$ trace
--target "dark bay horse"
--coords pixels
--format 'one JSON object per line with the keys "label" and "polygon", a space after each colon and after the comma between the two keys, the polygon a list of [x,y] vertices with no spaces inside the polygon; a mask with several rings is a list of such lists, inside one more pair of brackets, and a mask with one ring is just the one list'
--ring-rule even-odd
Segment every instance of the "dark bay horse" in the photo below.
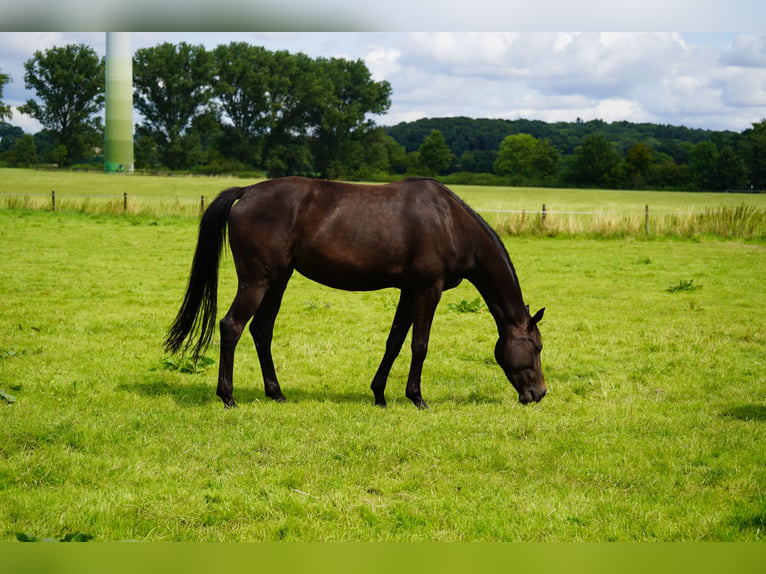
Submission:
{"label": "dark bay horse", "polygon": [[455,287],[465,278],[476,286],[497,324],[499,337],[494,356],[524,403],[541,400],[546,390],[540,359],[542,347],[538,325],[544,309],[531,316],[523,300],[516,273],[504,246],[489,225],[450,190],[432,179],[413,178],[385,185],[363,185],[289,177],[222,191],[203,214],[186,296],[164,344],[171,354],[191,348],[198,358],[210,343],[215,327],[219,260],[227,232],[238,279],[238,290],[229,311],[220,322],[220,358],[217,394],[227,407],[235,407],[232,378],[235,348],[248,321],[257,350],[267,397],[284,402],[271,355],[272,333],[285,288],[294,270],[313,280],[338,289],[358,291],[397,288],[402,291],[382,360],[371,384],[377,406],[386,407],[384,394],[387,378],[409,330],[413,327],[411,364],[405,394],[417,407],[428,408],[421,395],[420,381],[434,313],[443,291]]}

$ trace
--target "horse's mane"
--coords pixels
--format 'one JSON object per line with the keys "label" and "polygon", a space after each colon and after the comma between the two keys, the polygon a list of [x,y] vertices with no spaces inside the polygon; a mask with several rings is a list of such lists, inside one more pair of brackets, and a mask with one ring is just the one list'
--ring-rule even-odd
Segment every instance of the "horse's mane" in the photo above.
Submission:
{"label": "horse's mane", "polygon": [[412,177],[402,180],[407,182],[426,181],[434,184],[446,193],[464,209],[485,231],[495,244],[510,268],[513,279],[518,287],[519,283],[515,268],[505,247],[496,231],[472,208],[448,187],[435,179],[426,177]]}

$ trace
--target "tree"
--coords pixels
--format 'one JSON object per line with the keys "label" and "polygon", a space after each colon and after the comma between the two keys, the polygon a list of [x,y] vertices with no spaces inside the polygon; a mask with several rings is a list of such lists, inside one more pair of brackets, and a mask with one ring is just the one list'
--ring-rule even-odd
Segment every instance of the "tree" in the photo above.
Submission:
{"label": "tree", "polygon": [[692,167],[697,185],[700,189],[705,190],[719,191],[729,189],[740,189],[746,185],[747,169],[744,162],[734,151],[730,145],[723,145],[720,149],[713,141],[707,141],[696,145],[692,153]]}
{"label": "tree", "polygon": [[93,156],[95,147],[101,145],[103,134],[101,119],[95,115],[104,107],[105,75],[104,60],[99,58],[93,49],[81,44],[71,44],[63,47],[54,47],[44,52],[36,51],[33,57],[25,62],[25,86],[35,91],[40,102],[31,99],[18,108],[20,112],[31,115],[50,131],[58,147],[66,149],[65,164]]}
{"label": "tree", "polygon": [[602,134],[596,132],[587,136],[583,141],[582,145],[575,149],[570,174],[572,180],[581,184],[600,185],[605,182],[609,174],[620,162],[620,157],[611,147],[606,137]]}
{"label": "tree", "polygon": [[0,70],[0,122],[5,118],[11,119],[12,115],[10,106],[2,103],[3,91],[3,86],[7,83],[9,83],[11,79],[9,75],[5,74]]}
{"label": "tree", "polygon": [[651,168],[655,161],[655,155],[652,149],[647,145],[643,143],[635,143],[627,152],[624,159],[626,176],[628,185],[635,188],[641,187],[645,184]]}
{"label": "tree", "polygon": [[559,155],[556,149],[546,140],[539,140],[528,134],[508,135],[501,144],[499,153],[493,165],[494,172],[500,175],[515,176],[526,179],[533,178],[542,178],[556,174],[559,161]]}
{"label": "tree", "polygon": [[219,45],[213,52],[213,74],[212,84],[214,95],[219,100],[221,108],[231,124],[224,126],[220,148],[229,156],[241,162],[254,164],[260,162],[264,137],[268,129],[270,108],[269,97],[273,74],[275,73],[273,54],[262,47],[252,46],[244,42]]}
{"label": "tree", "polygon": [[14,126],[3,121],[0,121],[0,152],[7,151],[14,143],[19,138],[24,134],[23,130],[20,127]]}
{"label": "tree", "polygon": [[11,148],[11,152],[14,157],[13,162],[17,165],[28,167],[32,166],[38,163],[37,150],[35,144],[34,137],[28,134],[24,134],[20,138],[16,140]]}
{"label": "tree", "polygon": [[192,46],[184,42],[178,45],[164,43],[156,47],[139,49],[134,56],[134,107],[144,118],[144,123],[137,128],[137,135],[151,137],[156,142],[158,155],[163,164],[172,170],[190,167],[194,161],[195,154],[199,153],[199,137],[193,134],[186,134],[194,118],[204,110],[211,100],[212,58],[203,46]]}
{"label": "tree", "polygon": [[418,165],[426,175],[435,176],[449,167],[453,160],[454,156],[447,145],[443,135],[439,130],[432,130],[429,136],[427,136],[418,151]]}
{"label": "tree", "polygon": [[308,135],[319,123],[325,101],[327,90],[318,76],[316,67],[312,59],[303,53],[291,54],[286,51],[278,51],[273,54],[274,73],[271,78],[268,97],[269,108],[268,123],[263,164],[270,178],[294,174],[308,174],[312,172],[313,159],[308,143]]}
{"label": "tree", "polygon": [[370,114],[379,115],[385,113],[390,106],[391,87],[388,82],[376,82],[372,80],[370,72],[362,60],[349,61],[345,59],[334,58],[316,60],[318,80],[326,91],[322,102],[318,125],[314,133],[312,150],[315,170],[324,178],[337,178],[365,169],[360,163],[371,159],[366,152],[370,135],[375,129],[374,122],[368,118]]}
{"label": "tree", "polygon": [[740,144],[741,155],[746,164],[750,179],[750,185],[757,189],[762,190],[766,189],[766,118],[758,123],[754,123],[752,129],[747,130],[742,134],[743,138]]}

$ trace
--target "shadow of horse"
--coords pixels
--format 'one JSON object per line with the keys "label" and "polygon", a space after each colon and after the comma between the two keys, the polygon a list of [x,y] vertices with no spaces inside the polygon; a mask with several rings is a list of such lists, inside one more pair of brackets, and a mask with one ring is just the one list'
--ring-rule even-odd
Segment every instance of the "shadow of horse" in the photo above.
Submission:
{"label": "shadow of horse", "polygon": [[724,411],[723,415],[726,417],[738,419],[738,420],[762,422],[766,421],[766,405],[747,404],[734,407]]}
{"label": "shadow of horse", "polygon": [[[181,406],[200,406],[218,402],[214,386],[204,382],[192,381],[178,383],[156,378],[145,381],[127,383],[117,386],[120,390],[137,394],[146,397],[168,396]],[[331,402],[350,404],[360,404],[373,406],[374,402],[371,393],[362,391],[356,392],[340,392],[324,388],[313,389],[296,387],[290,389],[290,403]],[[245,403],[257,403],[267,399],[263,388],[243,387],[240,392],[238,402]]]}
{"label": "shadow of horse", "polygon": [[[214,386],[206,382],[198,381],[173,382],[159,378],[145,380],[117,385],[119,390],[150,398],[155,397],[167,396],[180,406],[192,407],[207,405],[218,402]],[[361,388],[357,391],[337,391],[322,385],[316,389],[309,386],[297,387],[290,387],[288,403],[321,403],[354,404],[373,407],[374,398],[367,388]],[[464,396],[446,394],[439,402],[450,402],[463,405],[490,404],[499,404],[503,402],[503,397],[472,392]],[[262,402],[267,399],[264,390],[260,387],[242,387],[239,402],[245,404]],[[392,397],[392,406],[407,397]],[[759,420],[766,420],[766,408],[761,407],[763,411]]]}

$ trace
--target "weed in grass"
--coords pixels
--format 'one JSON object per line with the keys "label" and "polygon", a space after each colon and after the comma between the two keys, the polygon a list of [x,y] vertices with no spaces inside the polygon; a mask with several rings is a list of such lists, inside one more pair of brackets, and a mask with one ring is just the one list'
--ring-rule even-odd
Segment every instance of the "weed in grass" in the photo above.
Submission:
{"label": "weed in grass", "polygon": [[448,308],[449,310],[461,313],[476,313],[482,310],[485,306],[484,302],[478,297],[470,301],[464,299],[457,303],[449,303]]}
{"label": "weed in grass", "polygon": [[670,285],[666,290],[667,292],[672,293],[687,292],[691,292],[702,288],[702,286],[694,283],[694,279],[681,279],[676,283]]}
{"label": "weed in grass", "polygon": [[215,360],[207,356],[203,356],[195,360],[191,358],[181,357],[182,358],[168,357],[162,360],[162,365],[165,370],[172,371],[177,371],[183,373],[188,373],[195,374],[202,373],[215,363]]}

